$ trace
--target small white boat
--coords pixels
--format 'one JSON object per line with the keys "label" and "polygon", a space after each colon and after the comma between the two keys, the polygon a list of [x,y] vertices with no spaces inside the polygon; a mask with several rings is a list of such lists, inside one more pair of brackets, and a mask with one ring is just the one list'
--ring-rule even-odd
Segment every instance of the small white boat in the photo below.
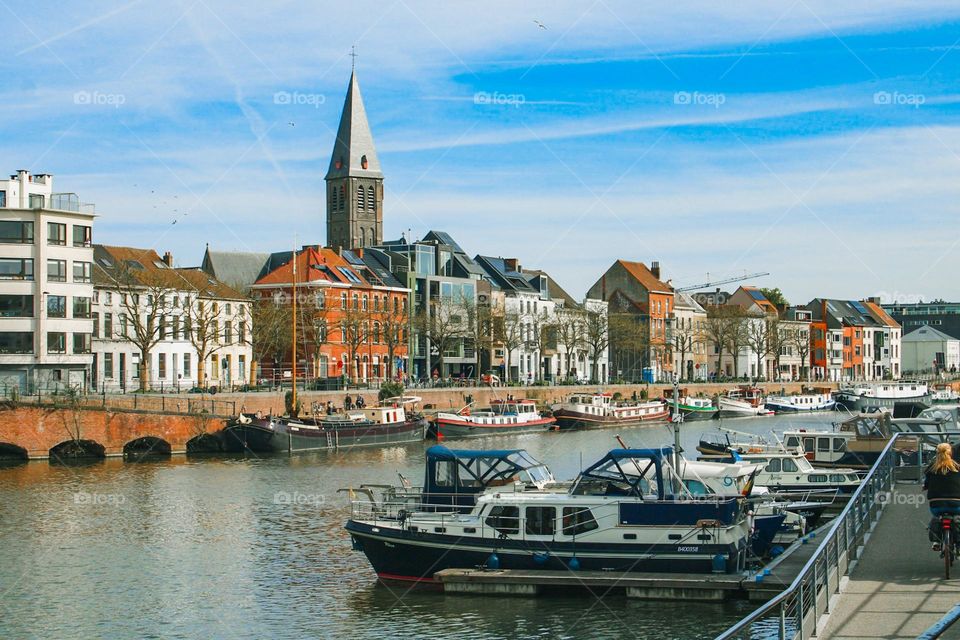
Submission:
{"label": "small white boat", "polygon": [[737,399],[726,396],[718,396],[718,402],[719,414],[721,418],[752,417],[763,415],[773,415],[774,412],[761,403],[759,406],[752,405],[748,400]]}
{"label": "small white boat", "polygon": [[766,407],[777,413],[824,411],[834,410],[836,403],[829,392],[819,392],[785,396],[769,396],[766,400]]}

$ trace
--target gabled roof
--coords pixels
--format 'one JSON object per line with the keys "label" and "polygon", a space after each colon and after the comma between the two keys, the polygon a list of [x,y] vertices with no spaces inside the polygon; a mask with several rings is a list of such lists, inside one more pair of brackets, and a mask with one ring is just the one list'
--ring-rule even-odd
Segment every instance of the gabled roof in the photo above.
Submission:
{"label": "gabled roof", "polygon": [[[859,301],[851,300],[825,299],[814,299],[805,306],[810,310],[814,320],[826,321],[828,328],[838,328],[844,326],[860,326],[867,327],[882,326],[882,323],[876,320],[864,304]],[[827,313],[824,318],[824,309]]]}
{"label": "gabled roof", "polygon": [[618,259],[617,264],[621,265],[626,271],[646,289],[650,291],[666,293],[673,293],[673,288],[669,285],[656,278],[643,262],[632,262]]}
{"label": "gabled roof", "polygon": [[547,278],[548,292],[551,299],[557,301],[562,301],[565,307],[570,308],[577,308],[581,305],[562,288],[558,284],[549,274],[541,270],[529,269],[524,272],[533,276],[544,276]]}
{"label": "gabled roof", "polygon": [[740,290],[747,294],[753,303],[765,313],[770,313],[777,314],[778,310],[776,306],[766,298],[766,297],[759,288],[751,286],[741,286]]}
{"label": "gabled roof", "polygon": [[500,257],[483,256],[477,255],[473,260],[483,271],[483,276],[493,284],[506,292],[539,294],[539,288],[533,286],[530,282],[527,273],[514,270],[508,267],[506,260]]}
{"label": "gabled roof", "polygon": [[376,284],[389,287],[402,288],[406,288],[406,285],[399,280],[390,270],[391,261],[389,256],[386,252],[375,249],[365,248],[362,257],[366,270],[365,274],[367,279]]}
{"label": "gabled roof", "polygon": [[674,309],[679,307],[692,309],[696,313],[706,313],[706,312],[702,305],[691,296],[691,294],[684,292],[675,292]]}
{"label": "gabled roof", "polygon": [[871,301],[866,300],[861,302],[867,309],[871,316],[879,323],[886,326],[894,328],[900,328],[900,324],[896,321],[878,304]]}
{"label": "gabled roof", "polygon": [[261,253],[255,252],[228,252],[211,250],[208,246],[205,252],[201,268],[205,272],[237,289],[245,289],[271,270],[289,260],[292,252]]}
{"label": "gabled roof", "polygon": [[924,325],[902,336],[902,342],[932,342],[957,341],[957,339],[929,325]]}
{"label": "gabled roof", "polygon": [[96,287],[113,289],[119,286],[140,286],[147,287],[158,286],[172,290],[193,292],[203,297],[234,300],[242,300],[246,297],[239,291],[199,269],[191,268],[174,268],[166,265],[154,249],[146,249],[100,245],[94,244],[94,257],[93,280]]}
{"label": "gabled roof", "polygon": [[[346,177],[364,177],[383,178],[372,135],[367,118],[355,72],[351,75],[326,179]],[[366,168],[362,167],[364,157],[366,161]]]}
{"label": "gabled roof", "polygon": [[[297,252],[295,261],[296,269],[296,280],[298,284],[316,283],[320,284],[327,283],[334,285],[352,285],[366,287],[371,286],[357,269],[353,268],[350,263],[331,249],[308,246]],[[294,261],[292,260],[259,278],[253,286],[260,288],[270,286],[292,286],[294,279]]]}

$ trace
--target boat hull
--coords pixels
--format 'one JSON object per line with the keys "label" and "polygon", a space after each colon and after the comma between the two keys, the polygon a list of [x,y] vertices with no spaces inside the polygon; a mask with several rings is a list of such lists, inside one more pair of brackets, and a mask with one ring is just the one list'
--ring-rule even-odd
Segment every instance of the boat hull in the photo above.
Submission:
{"label": "boat hull", "polygon": [[511,424],[490,424],[474,423],[467,420],[454,420],[443,418],[435,418],[429,426],[428,436],[439,439],[450,438],[469,438],[486,437],[504,434],[514,434],[549,430],[555,426],[556,420],[552,417]]}
{"label": "boat hull", "polygon": [[732,572],[743,565],[744,548],[731,544],[656,544],[642,545],[572,542],[508,540],[470,540],[468,544],[462,538],[373,526],[369,523],[350,520],[346,525],[355,549],[364,553],[381,579],[423,582],[433,582],[433,574],[444,569],[484,567],[494,552],[497,556],[500,568],[530,570],[569,570],[569,560],[576,556],[580,570],[632,572],[707,573],[712,572],[714,555],[725,556],[727,569]]}
{"label": "boat hull", "polygon": [[645,422],[666,421],[669,417],[669,410],[664,407],[663,411],[646,415],[627,418],[620,418],[613,416],[597,416],[565,409],[558,409],[554,413],[557,425],[560,429],[593,429],[637,426]]}
{"label": "boat hull", "polygon": [[702,409],[692,409],[681,407],[679,409],[683,417],[683,422],[710,420],[716,416],[718,412],[716,408]]}
{"label": "boat hull", "polygon": [[768,401],[765,406],[776,414],[787,413],[825,412],[835,410],[836,402],[829,402],[816,405],[806,406],[800,406],[783,403]]}
{"label": "boat hull", "polygon": [[914,416],[924,409],[931,407],[933,403],[929,394],[925,394],[913,397],[903,398],[882,398],[849,393],[840,392],[836,394],[836,405],[848,410],[853,413],[871,412],[881,408],[888,408],[894,412],[895,416]]}
{"label": "boat hull", "polygon": [[317,426],[278,418],[253,418],[246,424],[234,420],[224,430],[224,441],[226,450],[236,452],[273,453],[310,451],[351,447],[382,446],[422,441],[425,434],[425,422],[421,419],[409,419],[403,422],[384,424],[337,422]]}

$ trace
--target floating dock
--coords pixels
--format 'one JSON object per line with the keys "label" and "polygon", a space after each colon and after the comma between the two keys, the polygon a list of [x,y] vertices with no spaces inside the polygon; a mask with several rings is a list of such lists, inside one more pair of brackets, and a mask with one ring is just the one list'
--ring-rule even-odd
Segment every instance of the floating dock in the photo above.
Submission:
{"label": "floating dock", "polygon": [[758,601],[769,600],[790,584],[811,556],[818,543],[818,530],[797,541],[781,556],[757,572],[696,574],[638,572],[484,569],[444,569],[433,576],[447,594],[507,595],[530,596],[567,591],[588,590],[604,594],[608,592],[623,593],[629,598],[652,600],[721,601],[735,599]]}

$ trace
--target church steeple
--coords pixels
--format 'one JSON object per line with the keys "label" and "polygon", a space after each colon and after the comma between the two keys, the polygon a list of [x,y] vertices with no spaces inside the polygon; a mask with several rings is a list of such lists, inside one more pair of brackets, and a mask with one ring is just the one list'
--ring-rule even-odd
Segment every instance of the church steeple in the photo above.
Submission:
{"label": "church steeple", "polygon": [[332,247],[355,248],[380,244],[382,240],[382,216],[383,178],[355,72],[350,79],[330,162],[325,179],[327,186],[327,244]]}

